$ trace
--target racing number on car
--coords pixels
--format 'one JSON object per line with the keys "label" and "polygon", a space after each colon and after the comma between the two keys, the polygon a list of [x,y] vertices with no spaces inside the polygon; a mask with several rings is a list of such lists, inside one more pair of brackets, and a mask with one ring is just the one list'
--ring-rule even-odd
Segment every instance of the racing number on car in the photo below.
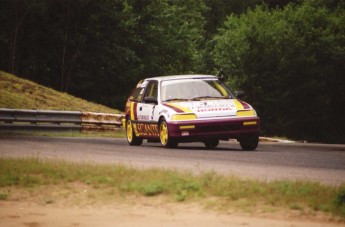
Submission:
{"label": "racing number on car", "polygon": [[152,109],[151,120],[155,119],[154,118],[154,115],[155,105],[153,105]]}

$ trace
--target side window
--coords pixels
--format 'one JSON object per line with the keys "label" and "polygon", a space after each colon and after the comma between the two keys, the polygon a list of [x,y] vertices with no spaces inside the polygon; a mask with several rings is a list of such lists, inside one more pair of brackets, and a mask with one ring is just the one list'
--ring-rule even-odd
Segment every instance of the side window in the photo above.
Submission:
{"label": "side window", "polygon": [[144,97],[144,98],[147,97],[152,97],[157,99],[158,93],[158,82],[156,81],[150,81],[146,89],[146,91]]}
{"label": "side window", "polygon": [[147,83],[146,81],[140,81],[135,89],[134,88],[129,98],[130,101],[133,101],[140,102],[142,99]]}
{"label": "side window", "polygon": [[144,88],[135,88],[132,93],[132,94],[129,98],[130,101],[137,101],[137,102],[141,101],[143,92],[144,92]]}

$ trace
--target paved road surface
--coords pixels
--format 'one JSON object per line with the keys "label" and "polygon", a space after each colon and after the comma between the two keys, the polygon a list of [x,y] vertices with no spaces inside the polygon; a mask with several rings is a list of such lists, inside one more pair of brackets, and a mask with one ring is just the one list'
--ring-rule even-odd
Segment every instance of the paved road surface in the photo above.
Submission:
{"label": "paved road surface", "polygon": [[202,143],[179,144],[178,149],[164,149],[158,144],[144,142],[140,147],[129,147],[125,139],[85,138],[58,138],[36,137],[0,137],[0,157],[35,157],[53,159],[60,159],[81,162],[106,163],[120,163],[142,168],[159,167],[193,171],[197,173],[207,171],[215,171],[219,173],[263,180],[268,180],[284,179],[317,181],[326,184],[339,185],[345,183],[345,145],[304,144],[292,143],[261,143],[255,152],[242,151],[237,141],[221,142],[217,149],[207,150]]}

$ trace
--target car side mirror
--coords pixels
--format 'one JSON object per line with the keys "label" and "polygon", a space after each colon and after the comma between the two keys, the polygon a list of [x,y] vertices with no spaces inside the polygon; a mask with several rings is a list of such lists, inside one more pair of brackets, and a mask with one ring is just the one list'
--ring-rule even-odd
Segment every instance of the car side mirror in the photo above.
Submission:
{"label": "car side mirror", "polygon": [[245,97],[245,92],[243,91],[235,91],[235,95],[237,98],[241,98]]}
{"label": "car side mirror", "polygon": [[157,98],[152,96],[148,96],[144,98],[144,102],[147,103],[149,103],[157,105],[158,103]]}

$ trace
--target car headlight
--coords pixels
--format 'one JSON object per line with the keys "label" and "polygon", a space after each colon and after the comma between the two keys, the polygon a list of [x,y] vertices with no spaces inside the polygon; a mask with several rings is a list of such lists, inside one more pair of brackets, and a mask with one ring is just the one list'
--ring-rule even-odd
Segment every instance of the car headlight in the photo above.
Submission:
{"label": "car headlight", "polygon": [[174,114],[176,115],[172,115],[171,120],[179,121],[182,120],[196,120],[197,118],[198,117],[194,114]]}

